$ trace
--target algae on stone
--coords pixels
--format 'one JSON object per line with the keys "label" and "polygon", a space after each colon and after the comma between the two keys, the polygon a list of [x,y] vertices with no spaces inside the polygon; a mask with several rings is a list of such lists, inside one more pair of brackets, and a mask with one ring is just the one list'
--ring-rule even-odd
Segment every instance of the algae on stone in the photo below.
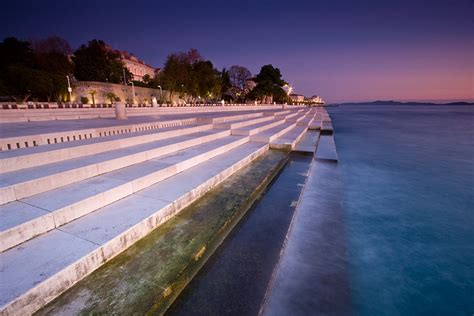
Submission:
{"label": "algae on stone", "polygon": [[39,311],[38,315],[63,314],[134,314],[139,315],[151,313],[160,314],[164,312],[213,252],[282,166],[289,153],[278,151],[268,151],[254,162],[238,171],[219,185],[123,252],[74,286]]}

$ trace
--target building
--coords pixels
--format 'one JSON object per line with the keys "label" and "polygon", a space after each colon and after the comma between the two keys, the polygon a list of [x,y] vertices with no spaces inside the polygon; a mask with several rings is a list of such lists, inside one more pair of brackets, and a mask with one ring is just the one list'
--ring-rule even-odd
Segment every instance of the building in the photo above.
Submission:
{"label": "building", "polygon": [[290,97],[293,103],[301,103],[305,101],[305,99],[304,95],[296,94],[290,94]]}
{"label": "building", "polygon": [[151,66],[146,64],[135,56],[125,51],[116,51],[121,55],[121,60],[124,64],[127,69],[132,73],[134,81],[143,81],[143,76],[148,75],[152,78],[159,73],[160,69],[159,68],[155,68]]}
{"label": "building", "polygon": [[314,95],[311,97],[305,98],[305,102],[315,104],[324,104],[324,100],[319,96],[318,95]]}

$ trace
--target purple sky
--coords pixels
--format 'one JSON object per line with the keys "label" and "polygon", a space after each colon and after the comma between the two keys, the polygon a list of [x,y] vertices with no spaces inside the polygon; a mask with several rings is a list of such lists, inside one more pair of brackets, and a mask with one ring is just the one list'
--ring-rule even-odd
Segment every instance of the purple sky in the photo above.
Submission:
{"label": "purple sky", "polygon": [[94,38],[101,39],[118,49],[130,51],[151,65],[161,67],[168,53],[196,48],[219,68],[239,64],[247,67],[255,74],[262,65],[270,63],[281,69],[285,79],[295,87],[295,91],[307,95],[319,94],[330,102],[371,100],[379,99],[416,100],[436,100],[473,99],[474,47],[474,0],[468,0],[366,0],[282,1],[278,0],[160,1],[54,1],[46,0],[24,1],[18,0],[2,4],[0,15],[0,38],[14,36],[24,39],[43,38],[52,35],[58,35],[68,40],[74,48]]}

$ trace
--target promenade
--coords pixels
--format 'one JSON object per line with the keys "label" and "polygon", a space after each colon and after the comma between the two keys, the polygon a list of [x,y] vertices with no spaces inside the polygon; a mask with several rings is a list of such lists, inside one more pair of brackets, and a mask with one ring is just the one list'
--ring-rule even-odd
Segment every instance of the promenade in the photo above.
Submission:
{"label": "promenade", "polygon": [[1,139],[0,166],[1,170],[0,241],[1,282],[0,289],[0,314],[32,313],[37,310],[172,217],[201,196],[272,148],[292,151],[308,129],[320,129],[327,115],[323,108],[295,108],[283,109],[279,106],[268,109],[213,111],[202,113],[167,113],[160,116],[136,116],[124,121],[108,119],[91,119],[41,122],[7,123],[0,124],[9,137]]}

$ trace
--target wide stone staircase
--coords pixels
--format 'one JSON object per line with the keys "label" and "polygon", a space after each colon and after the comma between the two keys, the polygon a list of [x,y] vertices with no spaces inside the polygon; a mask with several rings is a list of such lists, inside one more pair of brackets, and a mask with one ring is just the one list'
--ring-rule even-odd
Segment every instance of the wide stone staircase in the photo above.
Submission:
{"label": "wide stone staircase", "polygon": [[270,148],[292,150],[308,129],[320,129],[327,114],[323,108],[299,109],[279,110],[243,115],[201,117],[187,124],[162,124],[158,127],[135,130],[119,128],[122,132],[112,134],[105,132],[92,138],[72,139],[66,142],[43,143],[38,146],[0,151],[0,314],[10,315],[31,314],[43,306],[164,222],[238,170],[260,156]]}

